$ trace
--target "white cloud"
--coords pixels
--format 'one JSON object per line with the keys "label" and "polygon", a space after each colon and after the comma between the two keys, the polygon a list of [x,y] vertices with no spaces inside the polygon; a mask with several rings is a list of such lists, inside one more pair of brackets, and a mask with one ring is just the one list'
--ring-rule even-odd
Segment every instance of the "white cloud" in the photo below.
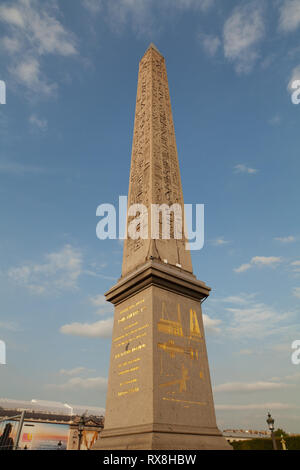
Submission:
{"label": "white cloud", "polygon": [[279,29],[286,33],[295,31],[300,25],[300,0],[285,0],[281,6],[280,10]]}
{"label": "white cloud", "polygon": [[290,319],[293,315],[289,312],[281,313],[277,312],[274,308],[265,304],[261,303],[250,302],[248,306],[235,307],[231,307],[224,309],[229,315],[227,326],[224,330],[225,334],[236,337],[251,338],[263,338],[278,333],[279,331],[283,332],[283,323]]}
{"label": "white cloud", "polygon": [[243,264],[239,267],[234,269],[235,272],[237,273],[241,273],[245,272],[253,267],[251,264],[247,263],[245,264]]}
{"label": "white cloud", "polygon": [[220,237],[212,241],[212,244],[215,246],[223,246],[229,244],[230,242],[226,240],[225,239],[224,237]]}
{"label": "white cloud", "polygon": [[[242,293],[242,294],[230,296],[214,300],[217,304],[217,311],[221,312],[222,318],[222,327],[219,331],[224,338],[228,337],[232,339],[238,338],[249,339],[261,339],[277,335],[282,340],[284,335],[295,334],[295,330],[297,323],[295,325],[295,319],[298,314],[296,311],[279,311],[274,307],[257,301],[257,294],[248,294]],[[237,353],[246,355],[255,352],[252,350],[246,349]],[[221,322],[215,314],[214,320]],[[212,298],[210,305],[215,305]],[[287,348],[290,350],[290,343]]]}
{"label": "white cloud", "polygon": [[243,164],[239,164],[234,167],[235,173],[243,173],[252,175],[257,173],[259,171],[256,169],[250,168]]}
{"label": "white cloud", "polygon": [[92,13],[95,14],[99,12],[102,8],[103,4],[103,0],[83,0],[83,6]]}
{"label": "white cloud", "polygon": [[26,164],[21,164],[19,163],[6,160],[2,160],[4,161],[0,161],[0,173],[12,174],[16,175],[33,174],[43,173],[44,171],[42,168],[33,166]]}
{"label": "white cloud", "polygon": [[57,87],[56,83],[49,83],[46,77],[41,73],[39,61],[33,57],[27,57],[16,65],[9,67],[9,71],[14,78],[18,84],[20,84],[36,94],[40,94],[48,96],[53,94]]}
{"label": "white cloud", "polygon": [[293,289],[293,295],[296,297],[300,299],[300,287],[297,287]]}
{"label": "white cloud", "polygon": [[220,404],[215,406],[216,410],[223,411],[237,411],[258,410],[281,410],[294,409],[295,407],[294,405],[274,402],[275,403],[269,402],[271,403],[253,404],[231,405],[224,404]]}
{"label": "white cloud", "polygon": [[4,48],[10,53],[14,53],[18,52],[22,48],[22,44],[20,43],[19,39],[12,37],[13,38],[5,36],[1,41]]}
{"label": "white cloud", "polygon": [[274,268],[278,266],[278,264],[282,263],[283,259],[280,257],[264,257],[256,256],[251,259],[250,263],[244,264],[233,270],[237,273],[241,273],[245,272],[250,269],[256,267],[270,267]]}
{"label": "white cloud", "polygon": [[241,295],[231,296],[225,297],[225,298],[221,300],[226,303],[236,304],[241,305],[246,305],[253,300],[256,296],[256,294],[239,294]]}
{"label": "white cloud", "polygon": [[61,251],[47,254],[45,257],[46,262],[43,264],[30,264],[12,268],[7,272],[10,279],[22,285],[35,294],[41,294],[55,290],[76,289],[78,279],[82,271],[82,256],[81,252],[70,245],[65,245]]}
{"label": "white cloud", "polygon": [[20,330],[15,322],[4,322],[0,321],[0,329],[4,329],[10,331],[15,331],[13,332]]}
{"label": "white cloud", "polygon": [[298,273],[300,272],[300,260],[298,260],[293,262],[292,261],[291,265],[293,272]]}
{"label": "white cloud", "polygon": [[258,57],[257,47],[265,32],[265,28],[263,16],[263,10],[261,4],[255,1],[235,8],[231,16],[229,17],[224,26],[224,53],[226,58],[235,64],[235,68],[238,73],[249,73],[252,69]]}
{"label": "white cloud", "polygon": [[252,257],[251,263],[258,266],[269,266],[274,267],[272,266],[277,265],[282,262],[282,258],[280,257],[263,257],[257,256],[253,258]]}
{"label": "white cloud", "polygon": [[[174,17],[174,14],[178,14],[190,10],[205,12],[209,10],[214,4],[216,0],[160,0],[159,2],[156,0],[107,0],[102,4],[106,7],[104,16],[107,17],[110,24],[116,32],[120,32],[120,28],[128,25],[132,27],[135,32],[140,35],[153,37],[154,32],[162,29],[162,21],[165,20],[167,21]],[[82,5],[86,6],[85,1]]]}
{"label": "white cloud", "polygon": [[60,332],[67,335],[95,338],[107,338],[111,337],[112,333],[113,323],[113,318],[107,318],[109,319],[99,321],[91,324],[85,323],[80,323],[76,322],[71,324],[64,325],[60,328]]}
{"label": "white cloud", "polygon": [[284,383],[274,382],[265,382],[261,382],[245,383],[237,382],[227,383],[219,385],[214,388],[214,392],[218,392],[233,393],[237,392],[240,393],[245,393],[261,391],[267,391],[280,389],[290,387],[290,385]]}
{"label": "white cloud", "polygon": [[69,369],[62,369],[59,371],[60,375],[75,376],[77,376],[82,373],[87,371],[88,370],[84,367],[75,367],[77,368]]}
{"label": "white cloud", "polygon": [[66,383],[62,384],[50,384],[45,387],[58,390],[70,390],[74,389],[76,390],[80,389],[87,390],[96,390],[105,391],[107,387],[107,379],[102,377],[83,378],[81,377],[74,377],[69,379]]}
{"label": "white cloud", "polygon": [[276,114],[269,120],[269,124],[273,126],[276,126],[280,124],[281,122],[281,117],[278,113]]}
{"label": "white cloud", "polygon": [[112,312],[113,307],[112,306],[109,302],[107,302],[104,295],[99,295],[92,297],[92,295],[89,299],[90,303],[94,306],[98,308],[97,313],[101,315],[105,314],[109,312]]}
{"label": "white cloud", "polygon": [[198,36],[202,46],[204,50],[209,56],[214,57],[221,45],[222,44],[220,39],[216,36],[207,34],[200,33]]}
{"label": "white cloud", "polygon": [[296,241],[296,238],[293,236],[289,236],[285,237],[277,237],[273,239],[277,241],[278,241],[285,244],[292,243]]}
{"label": "white cloud", "polygon": [[187,9],[195,8],[200,10],[205,11],[209,9],[214,5],[215,1],[216,0],[172,0],[172,6],[174,6],[178,8]]}
{"label": "white cloud", "polygon": [[15,26],[22,28],[24,28],[24,19],[22,14],[17,5],[13,7],[7,5],[4,5],[0,6],[0,20],[9,24]]}
{"label": "white cloud", "polygon": [[218,334],[222,331],[221,330],[218,326],[222,323],[221,320],[212,318],[206,314],[203,314],[203,319],[204,327],[207,333]]}
{"label": "white cloud", "polygon": [[39,117],[33,114],[33,115],[30,116],[29,121],[32,126],[36,127],[41,130],[44,131],[47,129],[48,125],[48,123],[46,119],[42,118]]}
{"label": "white cloud", "polygon": [[254,354],[254,351],[250,349],[242,349],[244,350],[240,350],[238,354],[242,356],[249,356]]}
{"label": "white cloud", "polygon": [[8,68],[12,76],[17,82],[36,95],[40,94],[49,95],[55,91],[57,85],[49,80],[42,71],[41,57],[49,54],[53,54],[66,57],[77,55],[76,39],[74,35],[64,27],[57,17],[59,13],[59,9],[56,1],[50,1],[44,0],[42,9],[38,0],[15,0],[14,2],[6,3],[0,7],[0,22],[4,23],[7,29],[7,33],[2,42],[4,47],[8,53],[10,58],[10,64]]}

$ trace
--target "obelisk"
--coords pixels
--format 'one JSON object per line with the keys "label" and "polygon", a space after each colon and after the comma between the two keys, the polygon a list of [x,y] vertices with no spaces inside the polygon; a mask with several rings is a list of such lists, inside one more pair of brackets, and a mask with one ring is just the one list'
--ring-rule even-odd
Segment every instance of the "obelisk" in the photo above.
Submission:
{"label": "obelisk", "polygon": [[[186,248],[186,238],[176,239],[171,229],[171,239],[135,239],[127,238],[124,242],[124,251],[122,275],[119,281],[106,295],[106,299],[115,305],[114,321],[104,429],[94,449],[143,449],[147,450],[188,449],[226,449],[231,448],[217,428],[202,317],[201,302],[209,296],[210,288],[194,277],[190,253]],[[151,204],[180,205],[184,214],[184,206],[165,60],[152,43],[140,61],[130,177],[128,205],[142,204],[151,212]]]}

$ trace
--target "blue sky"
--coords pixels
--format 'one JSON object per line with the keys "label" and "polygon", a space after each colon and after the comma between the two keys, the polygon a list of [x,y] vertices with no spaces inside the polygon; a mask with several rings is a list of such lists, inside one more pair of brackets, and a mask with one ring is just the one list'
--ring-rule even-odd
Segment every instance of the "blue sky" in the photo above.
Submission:
{"label": "blue sky", "polygon": [[214,394],[220,428],[264,428],[266,413],[270,407],[278,425],[290,431],[300,431],[299,368],[291,363],[291,343],[300,338],[300,293],[299,146],[300,107],[291,102],[291,81],[300,77],[300,1],[142,0],[11,0],[0,4],[0,80],[6,80],[8,104],[0,106],[0,188],[1,220],[0,243],[0,338],[7,343],[7,366],[1,366],[1,397],[26,400],[33,398],[104,407],[113,309],[104,302],[103,295],[121,275],[122,247],[119,241],[101,241],[96,238],[96,207],[103,203],[117,204],[119,195],[127,195],[137,80],[138,64],[150,42],[154,42],[166,58],[185,202],[205,204],[205,247],[192,255],[195,274],[213,288],[211,297],[203,306]]}

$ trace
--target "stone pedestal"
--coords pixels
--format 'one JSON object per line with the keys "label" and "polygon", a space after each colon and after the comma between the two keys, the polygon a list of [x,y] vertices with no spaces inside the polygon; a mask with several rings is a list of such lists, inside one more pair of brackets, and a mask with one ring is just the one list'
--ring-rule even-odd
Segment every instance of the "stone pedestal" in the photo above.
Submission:
{"label": "stone pedestal", "polygon": [[115,313],[106,409],[105,427],[93,449],[143,449],[147,450],[206,449],[229,449],[230,447],[217,428],[215,416],[201,308],[201,303],[209,294],[210,288],[196,279],[194,275],[175,267],[151,260],[124,278],[106,294],[106,298],[115,305]]}

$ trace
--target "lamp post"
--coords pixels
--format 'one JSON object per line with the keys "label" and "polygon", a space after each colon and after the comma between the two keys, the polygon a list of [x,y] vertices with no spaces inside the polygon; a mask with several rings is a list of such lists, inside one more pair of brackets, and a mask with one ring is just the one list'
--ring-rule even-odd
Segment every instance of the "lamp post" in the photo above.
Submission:
{"label": "lamp post", "polygon": [[270,431],[271,432],[271,436],[273,444],[273,450],[277,450],[277,446],[275,437],[274,432],[274,420],[271,415],[272,414],[268,413],[267,423]]}
{"label": "lamp post", "polygon": [[81,443],[84,427],[85,423],[84,416],[81,416],[80,420],[78,424],[79,437],[78,438],[78,450],[81,450]]}

